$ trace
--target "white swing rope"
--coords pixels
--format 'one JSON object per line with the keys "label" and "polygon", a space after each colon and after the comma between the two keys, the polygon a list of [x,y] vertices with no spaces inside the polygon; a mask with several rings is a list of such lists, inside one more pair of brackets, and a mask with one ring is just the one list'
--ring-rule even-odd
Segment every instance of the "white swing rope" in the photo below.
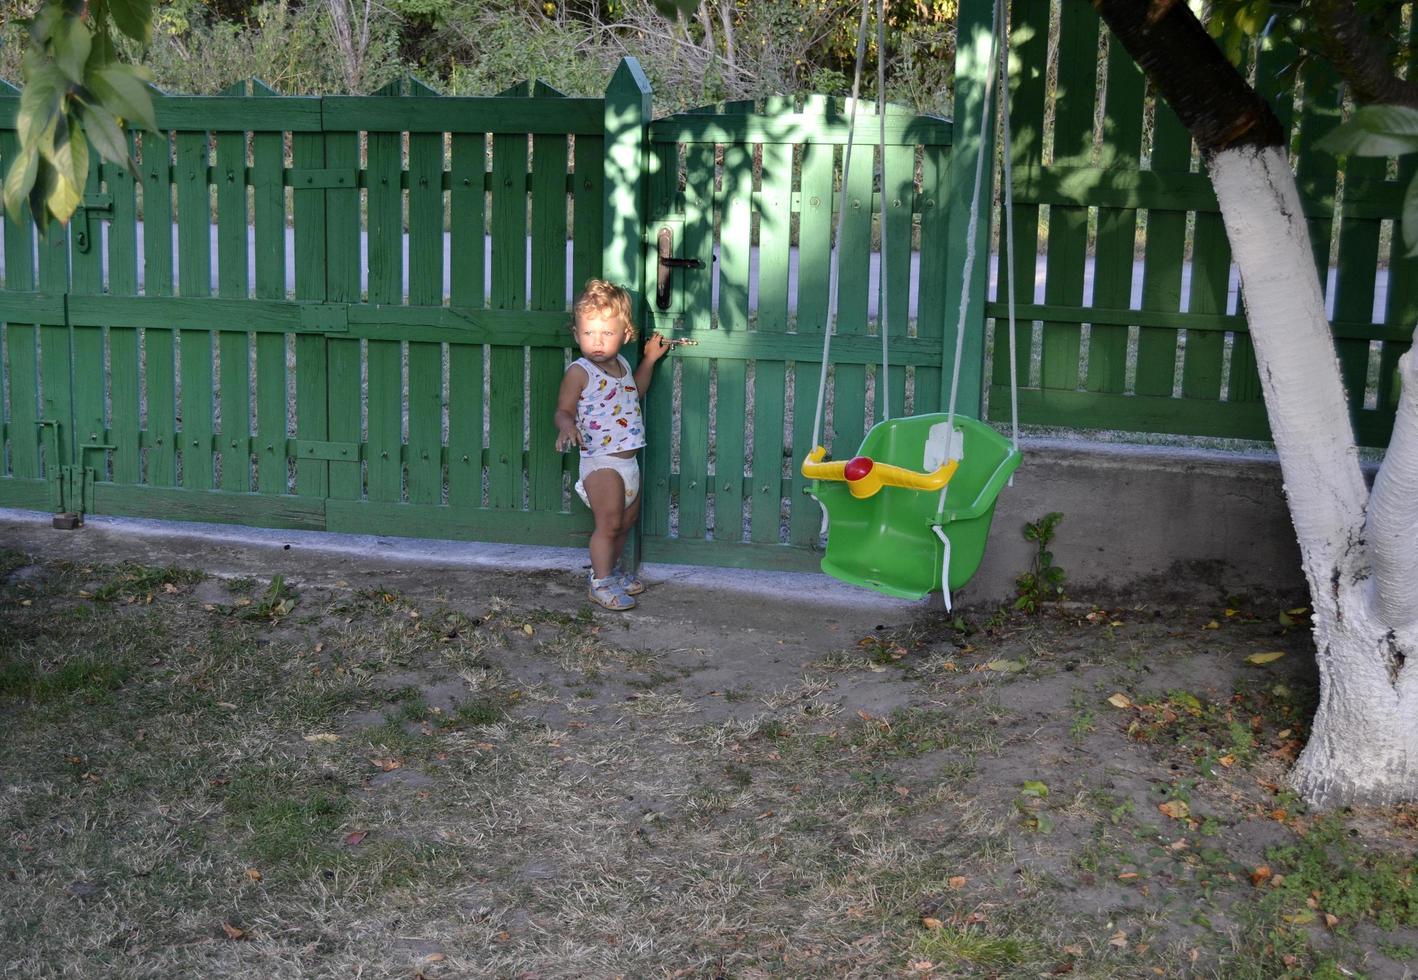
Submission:
{"label": "white swing rope", "polygon": [[843,160],[842,185],[834,237],[830,250],[827,318],[824,328],[824,338],[818,394],[811,443],[812,448],[819,445],[831,340],[837,318],[839,266],[851,161],[851,156],[862,70],[865,55],[867,22],[872,0],[863,0],[848,123],[847,142]]}
{"label": "white swing rope", "polygon": [[878,325],[882,347],[882,369],[876,386],[881,393],[882,421],[889,420],[891,416],[890,399],[888,325],[888,281],[887,272],[888,214],[891,207],[887,194],[885,158],[886,148],[885,54],[886,50],[885,19],[885,0],[878,0],[877,13],[878,39],[877,62],[879,134],[877,174],[881,198],[881,247],[878,268]]}
{"label": "white swing rope", "polygon": [[[1003,206],[1006,237],[1006,257],[1002,274],[1008,277],[1007,298],[1011,409],[1011,441],[1015,453],[1019,451],[1018,403],[1018,369],[1016,323],[1015,239],[1013,216],[1012,164],[1012,129],[1009,117],[1008,92],[1009,68],[1008,24],[1002,15],[998,20],[998,32],[996,41],[999,57],[999,74],[1001,89],[998,113],[1002,135],[1002,156]],[[1013,486],[1013,474],[1008,482]]]}
{"label": "white swing rope", "polygon": [[[1003,0],[996,0],[992,14],[990,64],[998,60],[986,77],[968,227],[947,420],[950,443],[946,452],[953,453],[954,421],[969,299],[969,285],[976,257],[976,244],[989,112],[996,78],[1007,93],[1008,77],[1008,31]],[[829,264],[828,309],[811,446],[819,446],[831,341],[837,317],[840,254],[859,91],[866,44],[866,31],[870,0],[863,0],[843,166],[842,189]],[[881,196],[881,247],[878,282],[883,374],[877,386],[882,390],[882,420],[890,419],[887,263],[888,198],[885,177],[885,93],[884,70],[885,36],[884,0],[878,0],[878,82],[879,150],[877,173]],[[1006,262],[1004,272],[1008,277],[1008,332],[1009,336],[1012,446],[1018,452],[1017,356],[1012,175],[1012,138],[1006,96],[1001,96],[997,108],[999,125],[1003,134],[1003,207],[1006,230]],[[938,509],[943,510],[947,490],[942,489]]]}

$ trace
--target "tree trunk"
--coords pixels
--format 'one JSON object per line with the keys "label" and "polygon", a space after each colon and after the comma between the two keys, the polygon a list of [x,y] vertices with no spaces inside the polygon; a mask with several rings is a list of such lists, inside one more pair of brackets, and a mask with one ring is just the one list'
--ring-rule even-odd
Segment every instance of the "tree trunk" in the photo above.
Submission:
{"label": "tree trunk", "polygon": [[1094,0],[1094,5],[1195,138],[1205,158],[1241,280],[1266,406],[1311,595],[1321,697],[1308,743],[1290,776],[1293,787],[1316,807],[1418,799],[1418,670],[1407,663],[1418,651],[1418,556],[1418,368],[1405,358],[1403,391],[1394,438],[1379,478],[1372,512],[1349,422],[1349,413],[1298,193],[1275,117],[1210,39],[1185,2],[1177,0]]}

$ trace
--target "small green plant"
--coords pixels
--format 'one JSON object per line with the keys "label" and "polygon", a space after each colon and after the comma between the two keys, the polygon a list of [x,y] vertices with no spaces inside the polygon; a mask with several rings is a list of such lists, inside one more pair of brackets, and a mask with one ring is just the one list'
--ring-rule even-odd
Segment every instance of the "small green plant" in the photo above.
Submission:
{"label": "small green plant", "polygon": [[1023,529],[1024,538],[1035,543],[1036,549],[1032,559],[1030,569],[1016,579],[1017,597],[1013,608],[1032,613],[1037,612],[1043,603],[1050,600],[1062,600],[1064,593],[1065,570],[1054,564],[1054,556],[1049,547],[1054,537],[1056,527],[1064,516],[1058,512],[1050,512],[1038,520],[1026,523]]}
{"label": "small green plant", "polygon": [[261,601],[247,608],[245,617],[260,619],[276,619],[287,615],[297,604],[297,593],[285,583],[283,575],[277,574],[271,581]]}

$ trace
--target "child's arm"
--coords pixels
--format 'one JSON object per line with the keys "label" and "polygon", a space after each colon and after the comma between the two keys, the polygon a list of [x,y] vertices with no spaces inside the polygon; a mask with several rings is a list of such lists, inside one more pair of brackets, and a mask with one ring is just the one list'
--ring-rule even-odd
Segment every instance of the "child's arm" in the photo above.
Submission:
{"label": "child's arm", "polygon": [[588,376],[583,368],[573,364],[567,371],[560,386],[554,418],[559,433],[556,442],[556,450],[565,451],[574,446],[581,447],[581,438],[576,423],[577,407],[580,395],[588,380]]}
{"label": "child's arm", "polygon": [[670,342],[658,332],[653,332],[646,340],[642,353],[641,359],[635,370],[634,379],[641,398],[646,396],[653,374],[654,369],[659,360],[664,357],[671,347]]}

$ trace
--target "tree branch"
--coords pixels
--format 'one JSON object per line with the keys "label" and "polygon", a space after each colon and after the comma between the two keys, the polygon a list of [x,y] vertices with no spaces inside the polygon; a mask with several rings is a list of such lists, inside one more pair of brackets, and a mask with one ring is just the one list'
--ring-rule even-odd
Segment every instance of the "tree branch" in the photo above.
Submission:
{"label": "tree branch", "polygon": [[1284,144],[1284,132],[1269,105],[1259,97],[1225,56],[1184,0],[1091,0],[1095,8],[1193,136],[1205,157],[1222,150],[1244,146],[1278,146]]}
{"label": "tree branch", "polygon": [[1333,66],[1350,89],[1355,99],[1361,103],[1397,104],[1418,107],[1418,84],[1401,78],[1394,74],[1388,55],[1379,39],[1381,35],[1356,8],[1353,0],[1310,0],[1309,7],[1315,18],[1318,51]]}
{"label": "tree branch", "polygon": [[1402,388],[1392,435],[1368,503],[1365,536],[1373,555],[1375,608],[1382,621],[1393,630],[1411,629],[1418,624],[1418,525],[1418,362],[1411,351],[1400,357],[1398,365]]}

